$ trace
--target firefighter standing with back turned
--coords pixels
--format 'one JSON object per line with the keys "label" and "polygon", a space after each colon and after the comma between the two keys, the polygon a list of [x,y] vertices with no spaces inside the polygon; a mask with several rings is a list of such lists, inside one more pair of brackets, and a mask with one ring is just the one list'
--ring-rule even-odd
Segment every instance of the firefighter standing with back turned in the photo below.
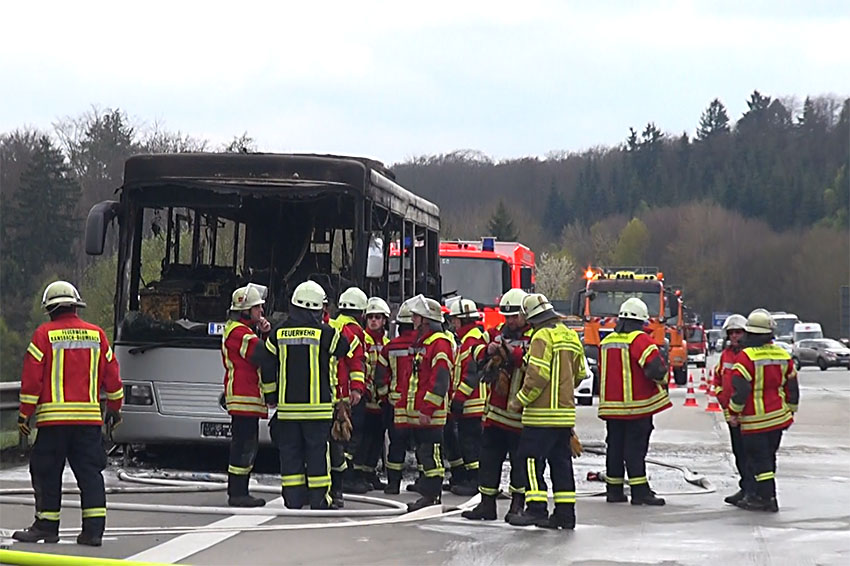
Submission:
{"label": "firefighter standing with back turned", "polygon": [[281,481],[284,503],[287,508],[300,509],[309,501],[311,509],[330,509],[329,434],[333,417],[335,396],[330,377],[330,357],[344,358],[348,351],[348,343],[336,330],[322,322],[324,292],[320,285],[310,280],[298,285],[292,294],[289,318],[273,328],[264,348],[256,350],[254,362],[260,365],[262,373],[262,389],[268,406],[278,408],[273,418],[277,419],[276,434],[281,466]]}
{"label": "firefighter standing with back turned", "polygon": [[667,377],[667,369],[657,347],[643,328],[649,319],[647,306],[642,300],[633,297],[628,299],[620,306],[617,324],[613,332],[604,338],[600,345],[602,362],[598,416],[606,422],[606,500],[610,503],[627,502],[627,498],[624,492],[625,474],[628,470],[632,505],[665,505],[665,500],[656,496],[650,488],[647,477],[645,460],[653,427],[653,415],[670,407],[671,403],[664,385]]}
{"label": "firefighter standing with back turned", "polygon": [[233,291],[229,319],[225,324],[222,340],[222,359],[225,370],[224,380],[226,409],[231,416],[231,438],[228,471],[228,505],[238,507],[256,507],[265,505],[265,500],[250,496],[248,489],[250,475],[258,450],[259,418],[267,418],[267,408],[260,389],[261,383],[259,367],[251,361],[257,347],[262,348],[262,342],[255,332],[254,326],[262,334],[268,334],[271,325],[263,316],[263,299],[257,286],[250,285]]}
{"label": "firefighter standing with back turned", "polygon": [[[525,361],[525,375],[522,387],[508,405],[509,410],[516,411],[522,408],[522,430],[519,447],[519,457],[526,460],[525,495],[526,510],[509,518],[509,524],[516,526],[536,526],[555,529],[574,529],[576,524],[575,505],[576,498],[571,446],[575,421],[574,388],[586,375],[583,348],[577,333],[561,322],[558,314],[544,295],[535,293],[523,298],[523,309],[527,320],[534,329]],[[543,467],[549,462],[555,509],[550,517],[547,512],[547,489],[542,481]]]}
{"label": "firefighter standing with back turned", "polygon": [[104,330],[77,317],[77,308],[86,306],[75,287],[66,281],[56,281],[46,287],[41,304],[52,320],[37,327],[25,354],[21,382],[18,428],[23,437],[30,434],[29,420],[33,417],[39,430],[30,458],[30,471],[35,497],[35,520],[32,526],[13,534],[13,539],[24,542],[57,542],[62,494],[62,476],[67,458],[79,486],[82,512],[82,530],[75,541],[79,544],[101,547],[106,518],[106,498],[102,472],[107,462],[102,440],[100,394],[102,388],[106,391],[107,426],[114,428],[121,422],[120,411],[123,398],[123,387],[118,367]]}
{"label": "firefighter standing with back turned", "polygon": [[784,430],[790,427],[799,402],[799,390],[796,370],[792,359],[786,351],[773,343],[774,322],[769,312],[764,309],[756,309],[748,315],[745,328],[746,334],[743,350],[737,356],[730,376],[732,393],[729,405],[731,426],[739,425],[747,461],[755,480],[755,493],[746,495],[737,505],[745,510],[775,512],[779,510],[775,485],[776,455]]}

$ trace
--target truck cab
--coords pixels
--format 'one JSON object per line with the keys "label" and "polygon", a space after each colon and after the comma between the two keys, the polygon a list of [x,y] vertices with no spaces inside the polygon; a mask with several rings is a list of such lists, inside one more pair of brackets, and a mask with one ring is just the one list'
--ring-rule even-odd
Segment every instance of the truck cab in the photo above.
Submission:
{"label": "truck cab", "polygon": [[688,364],[693,363],[699,368],[704,368],[706,365],[707,347],[706,334],[702,324],[689,324],[685,327],[685,331],[687,346],[687,352]]}

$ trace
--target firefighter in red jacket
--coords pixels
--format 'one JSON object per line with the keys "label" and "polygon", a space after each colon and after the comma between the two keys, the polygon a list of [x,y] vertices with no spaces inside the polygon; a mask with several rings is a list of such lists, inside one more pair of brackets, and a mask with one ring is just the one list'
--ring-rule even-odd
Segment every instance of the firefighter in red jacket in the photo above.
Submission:
{"label": "firefighter in red jacket", "polygon": [[488,355],[481,370],[482,379],[489,380],[489,393],[484,413],[481,443],[479,478],[479,491],[482,497],[481,503],[474,508],[462,513],[462,517],[473,520],[496,520],[496,503],[501,481],[502,465],[507,455],[510,461],[510,480],[511,506],[505,517],[506,522],[524,509],[524,469],[526,463],[518,459],[517,451],[522,430],[521,413],[508,410],[508,402],[521,389],[523,378],[522,362],[532,335],[532,327],[527,322],[522,309],[522,301],[527,294],[521,289],[515,288],[506,292],[500,300],[499,311],[506,319],[497,331],[491,333]]}
{"label": "firefighter in red jacket", "polygon": [[755,481],[751,470],[748,465],[741,435],[740,426],[732,426],[730,422],[731,418],[728,407],[732,392],[732,371],[736,357],[743,347],[743,340],[746,322],[746,318],[739,314],[732,314],[725,320],[722,329],[726,333],[727,343],[721,354],[720,359],[715,369],[713,384],[718,402],[722,406],[729,430],[732,450],[739,475],[739,490],[734,494],[724,498],[725,502],[736,506],[746,495],[755,493]]}
{"label": "firefighter in red jacket", "polygon": [[799,402],[799,392],[797,375],[793,360],[786,351],[773,343],[774,322],[769,312],[764,309],[756,309],[748,315],[745,329],[746,333],[743,350],[737,355],[731,374],[732,395],[729,403],[730,425],[740,427],[746,458],[755,480],[755,493],[746,495],[737,505],[745,510],[775,512],[779,510],[775,487],[776,453],[780,444],[783,431],[790,427]]}
{"label": "firefighter in red jacket", "polygon": [[383,491],[388,494],[399,494],[406,453],[410,438],[410,428],[406,411],[407,397],[402,395],[408,391],[408,386],[413,369],[413,359],[412,346],[416,338],[408,300],[399,307],[396,317],[398,336],[390,340],[384,347],[379,357],[375,375],[376,385],[379,396],[386,396],[393,411],[393,417],[389,429],[390,442],[387,458],[387,467],[388,485]]}
{"label": "firefighter in red jacket", "polygon": [[380,297],[370,297],[365,310],[366,326],[364,335],[366,358],[366,396],[364,421],[357,450],[354,454],[354,470],[360,482],[365,483],[370,489],[383,490],[388,486],[377,477],[376,465],[381,459],[387,425],[392,419],[392,409],[387,400],[387,391],[379,394],[375,380],[375,371],[381,361],[382,350],[389,341],[386,333],[390,312],[389,305]]}
{"label": "firefighter in red jacket", "polygon": [[607,502],[614,503],[627,501],[624,491],[625,472],[628,472],[632,505],[665,505],[665,500],[656,496],[650,488],[647,478],[645,460],[653,427],[653,415],[672,406],[665,388],[667,369],[657,347],[642,327],[649,319],[647,306],[642,300],[633,297],[624,301],[619,310],[618,323],[613,332],[604,338],[600,344],[602,364],[598,416],[606,421],[607,437],[606,464]]}
{"label": "firefighter in red jacket", "polygon": [[451,487],[452,493],[465,496],[473,495],[478,492],[478,477],[483,415],[487,392],[487,386],[480,378],[479,369],[483,364],[487,349],[488,336],[480,325],[481,316],[474,301],[461,299],[452,303],[450,311],[451,322],[459,343],[454,363],[452,384],[449,394],[452,417],[457,421],[459,446],[464,468],[464,482]]}
{"label": "firefighter in red jacket", "polygon": [[424,507],[441,504],[441,486],[444,473],[441,452],[442,430],[446,421],[446,400],[452,372],[453,347],[451,339],[442,329],[443,317],[439,302],[419,295],[411,300],[410,308],[414,327],[417,331],[417,338],[413,346],[415,354],[412,374],[408,383],[407,391],[401,393],[406,402],[406,413],[416,447],[417,460],[422,467],[424,479],[420,483],[419,492],[422,497],[407,506],[410,512]]}
{"label": "firefighter in red jacket", "polygon": [[248,489],[250,475],[258,450],[259,419],[268,417],[266,405],[261,390],[261,377],[259,368],[251,359],[257,347],[263,345],[256,332],[266,336],[272,327],[264,317],[263,306],[265,302],[258,286],[250,285],[233,291],[229,319],[225,325],[222,341],[222,359],[225,370],[224,380],[226,409],[231,416],[231,438],[228,471],[228,505],[238,507],[256,507],[265,505],[265,500],[250,496]]}
{"label": "firefighter in red jacket", "polygon": [[107,462],[102,442],[100,396],[101,388],[106,392],[107,425],[113,428],[121,422],[120,411],[123,399],[123,389],[118,366],[104,331],[96,325],[85,322],[76,313],[77,308],[86,306],[75,287],[66,281],[56,281],[46,287],[41,304],[52,319],[37,328],[26,350],[21,381],[18,427],[22,435],[29,436],[31,418],[39,429],[30,459],[30,469],[36,504],[35,522],[29,528],[13,533],[13,539],[25,542],[57,542],[62,494],[62,477],[66,459],[70,464],[80,490],[82,514],[82,530],[76,539],[78,544],[101,546],[106,517],[106,500],[102,472]]}

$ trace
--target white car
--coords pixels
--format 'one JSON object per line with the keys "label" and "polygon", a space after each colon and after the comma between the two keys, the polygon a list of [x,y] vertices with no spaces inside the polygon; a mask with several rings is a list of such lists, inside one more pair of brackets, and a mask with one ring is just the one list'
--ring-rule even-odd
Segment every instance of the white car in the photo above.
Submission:
{"label": "white car", "polygon": [[593,393],[596,370],[596,360],[585,357],[585,363],[586,373],[584,378],[575,390],[575,399],[577,405],[593,405]]}

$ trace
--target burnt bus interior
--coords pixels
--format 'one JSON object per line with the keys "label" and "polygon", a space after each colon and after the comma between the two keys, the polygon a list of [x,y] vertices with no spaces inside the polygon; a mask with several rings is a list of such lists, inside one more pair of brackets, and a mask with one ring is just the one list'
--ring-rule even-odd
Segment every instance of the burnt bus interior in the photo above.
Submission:
{"label": "burnt bus interior", "polygon": [[[217,346],[209,324],[226,321],[232,291],[250,282],[268,287],[265,311],[273,323],[286,316],[293,289],[308,278],[323,285],[333,309],[336,297],[350,285],[359,285],[368,295],[385,296],[393,307],[416,293],[439,297],[438,216],[430,226],[399,215],[397,202],[387,206],[361,187],[336,183],[275,182],[273,186],[254,185],[166,179],[124,186],[116,212],[121,226],[119,245],[119,281],[116,299],[116,338],[122,342],[154,342],[177,339]],[[398,246],[389,242],[407,242],[401,251],[404,261],[390,261],[391,247],[397,254]],[[381,194],[372,185],[372,194]]]}

